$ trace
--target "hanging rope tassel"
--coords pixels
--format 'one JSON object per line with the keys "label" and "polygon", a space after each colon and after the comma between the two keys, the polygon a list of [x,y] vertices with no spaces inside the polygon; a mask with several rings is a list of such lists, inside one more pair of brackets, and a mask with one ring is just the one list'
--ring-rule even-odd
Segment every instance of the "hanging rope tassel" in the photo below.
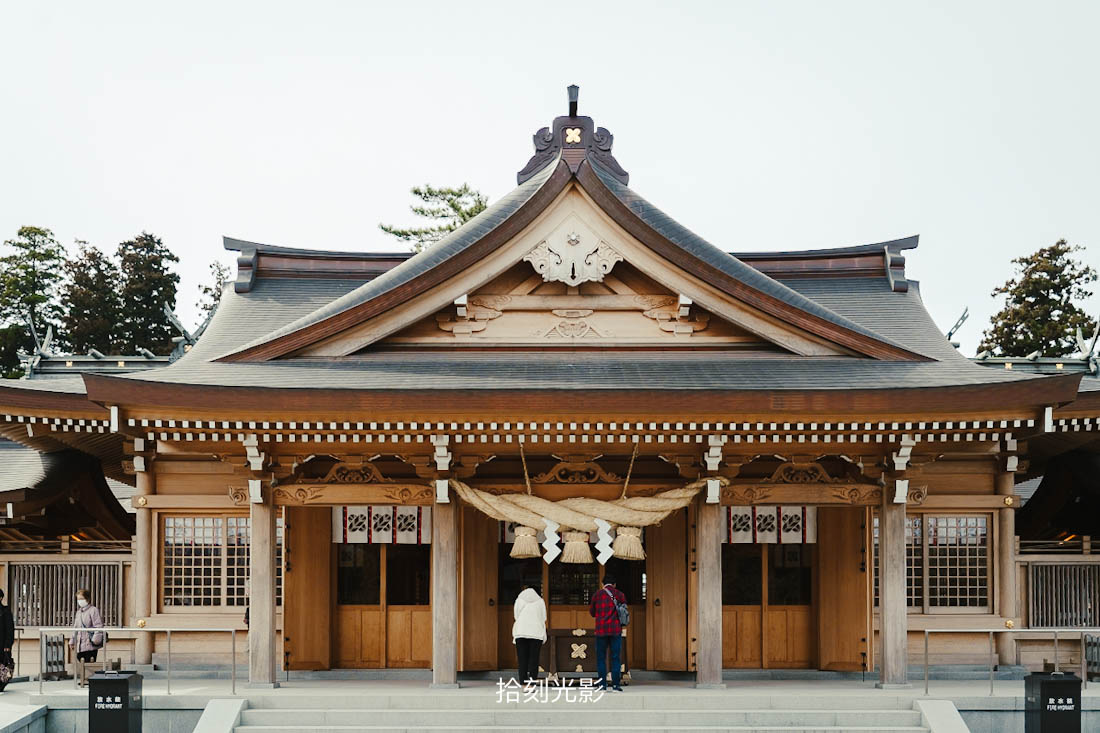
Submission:
{"label": "hanging rope tassel", "polygon": [[593,562],[593,558],[589,544],[589,534],[586,532],[569,531],[563,533],[564,546],[561,558],[561,562],[570,563],[584,564]]}
{"label": "hanging rope tassel", "polygon": [[613,542],[613,548],[614,556],[626,560],[642,560],[646,558],[642,542],[643,528],[620,526],[617,530],[616,536]]}
{"label": "hanging rope tassel", "polygon": [[509,554],[513,558],[521,559],[534,558],[539,558],[541,555],[537,539],[537,531],[533,528],[527,526],[519,525],[514,528],[514,541]]}
{"label": "hanging rope tassel", "polygon": [[[642,528],[632,526],[619,526],[616,533],[616,537],[613,543],[613,550],[614,556],[624,560],[645,560],[645,555],[642,543]],[[635,443],[619,502],[624,502],[627,498],[627,492],[632,470],[638,451],[638,443]]]}
{"label": "hanging rope tassel", "polygon": [[[516,525],[514,531],[514,541],[509,554],[515,559],[539,558],[541,555],[537,538],[537,529],[524,525]],[[532,491],[522,441],[519,445],[527,495],[531,495]]]}

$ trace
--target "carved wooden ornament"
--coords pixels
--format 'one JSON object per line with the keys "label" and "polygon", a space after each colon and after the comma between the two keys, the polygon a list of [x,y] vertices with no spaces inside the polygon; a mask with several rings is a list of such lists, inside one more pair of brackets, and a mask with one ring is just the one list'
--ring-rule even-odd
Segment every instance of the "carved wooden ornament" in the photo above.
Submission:
{"label": "carved wooden ornament", "polygon": [[574,230],[565,235],[553,236],[541,242],[524,257],[543,278],[547,282],[562,282],[573,287],[588,281],[600,282],[623,257],[607,243],[587,233],[583,237]]}

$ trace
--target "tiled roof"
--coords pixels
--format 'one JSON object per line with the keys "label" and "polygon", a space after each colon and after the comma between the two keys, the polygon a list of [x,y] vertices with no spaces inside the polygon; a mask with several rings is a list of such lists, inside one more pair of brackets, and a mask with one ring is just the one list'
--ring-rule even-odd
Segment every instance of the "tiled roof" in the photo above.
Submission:
{"label": "tiled roof", "polygon": [[508,219],[539,191],[550,178],[556,167],[551,164],[498,200],[477,216],[439,242],[398,265],[384,274],[286,325],[259,335],[250,342],[239,345],[238,351],[267,342],[299,330],[373,299],[410,281],[471,246]]}
{"label": "tiled roof", "polygon": [[593,164],[593,169],[604,185],[626,206],[646,224],[665,238],[711,266],[765,294],[836,325],[894,346],[900,345],[814,301],[741,261],[726,251],[703,239],[676,221],[621,182],[599,165]]}
{"label": "tiled roof", "polygon": [[[41,484],[54,472],[66,470],[64,463],[68,451],[49,453],[41,453],[35,450],[4,439],[0,439],[0,491],[23,489],[33,489]],[[134,488],[107,477],[107,483],[111,491],[126,511],[133,512],[129,499],[135,492]]]}
{"label": "tiled roof", "polygon": [[338,359],[293,359],[248,363],[196,363],[125,376],[127,380],[186,384],[281,388],[318,388],[375,390],[452,389],[475,390],[512,389],[599,390],[611,389],[720,390],[890,389],[1002,383],[1039,378],[978,368],[962,358],[944,362],[889,362],[851,358],[776,358],[774,353],[668,352],[485,352],[423,353],[381,352]]}

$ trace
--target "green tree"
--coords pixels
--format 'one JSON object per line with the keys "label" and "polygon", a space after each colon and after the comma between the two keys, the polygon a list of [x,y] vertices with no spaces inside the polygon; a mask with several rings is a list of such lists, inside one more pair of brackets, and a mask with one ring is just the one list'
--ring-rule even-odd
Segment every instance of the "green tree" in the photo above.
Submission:
{"label": "green tree", "polygon": [[136,353],[139,348],[145,348],[158,354],[168,354],[173,347],[172,337],[177,334],[165,313],[165,306],[174,311],[179,277],[169,267],[180,260],[163,244],[162,239],[143,231],[139,236],[119,244],[116,254],[120,269],[120,289],[121,307],[119,351],[125,353]]}
{"label": "green tree", "polygon": [[380,229],[407,244],[416,252],[422,252],[487,208],[488,198],[465,183],[459,188],[436,188],[430,185],[418,186],[411,189],[411,194],[420,201],[410,206],[411,211],[417,216],[432,222],[425,227],[403,228],[379,223]]}
{"label": "green tree", "polygon": [[217,307],[220,302],[225,285],[229,278],[230,268],[216,260],[209,264],[209,269],[213,280],[212,284],[200,286],[200,297],[196,305],[205,320]]}
{"label": "green tree", "polygon": [[49,229],[25,226],[18,230],[15,238],[3,242],[10,253],[0,258],[0,318],[11,324],[20,324],[39,340],[44,339],[49,326],[57,324],[61,311],[57,290],[62,277],[62,266],[65,256],[64,250]]}
{"label": "green tree", "polygon": [[27,354],[34,349],[34,343],[27,328],[21,323],[0,328],[0,378],[17,378],[23,375],[23,370],[17,354],[21,351]]}
{"label": "green tree", "polygon": [[1097,271],[1073,257],[1074,253],[1082,251],[1084,247],[1070,245],[1063,239],[1028,256],[1013,259],[1018,271],[1017,275],[993,291],[992,297],[1006,296],[1005,306],[992,319],[990,328],[984,332],[979,351],[987,350],[998,356],[1023,357],[1036,352],[1049,357],[1065,356],[1075,350],[1075,329],[1091,334],[1096,322],[1073,303],[1091,296],[1089,284],[1097,280]]}
{"label": "green tree", "polygon": [[88,245],[86,241],[76,240],[78,249],[76,255],[67,260],[64,266],[65,282],[62,298],[63,311],[61,332],[72,349],[79,354],[94,348],[104,353],[112,353],[118,343],[122,308],[118,286],[120,273],[117,265],[99,249]]}

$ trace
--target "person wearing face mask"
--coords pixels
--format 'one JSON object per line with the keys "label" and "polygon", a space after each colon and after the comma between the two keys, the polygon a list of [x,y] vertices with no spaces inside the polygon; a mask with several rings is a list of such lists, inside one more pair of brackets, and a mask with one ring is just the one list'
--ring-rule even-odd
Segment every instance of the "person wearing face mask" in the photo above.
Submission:
{"label": "person wearing face mask", "polygon": [[[75,614],[73,626],[77,628],[101,629],[104,625],[100,611],[91,602],[90,591],[86,589],[81,589],[76,592],[77,610]],[[101,631],[94,632],[76,632],[70,642],[70,646],[74,648],[78,660],[85,663],[96,661],[99,649],[105,644],[105,633]]]}

